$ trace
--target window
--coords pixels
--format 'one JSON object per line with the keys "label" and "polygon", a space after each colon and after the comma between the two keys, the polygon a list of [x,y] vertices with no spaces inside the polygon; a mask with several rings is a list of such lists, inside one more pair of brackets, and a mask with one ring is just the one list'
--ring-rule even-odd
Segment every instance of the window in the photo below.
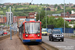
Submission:
{"label": "window", "polygon": [[25,32],[28,33],[40,33],[40,23],[25,23]]}

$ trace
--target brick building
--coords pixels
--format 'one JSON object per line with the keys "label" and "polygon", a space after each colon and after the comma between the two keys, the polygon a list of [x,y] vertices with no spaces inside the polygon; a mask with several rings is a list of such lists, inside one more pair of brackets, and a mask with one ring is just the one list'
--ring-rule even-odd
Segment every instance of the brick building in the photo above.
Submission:
{"label": "brick building", "polygon": [[[69,18],[70,14],[68,11],[66,14],[65,12],[65,18]],[[64,13],[61,13],[61,16],[64,17]]]}
{"label": "brick building", "polygon": [[[33,19],[36,18],[37,12],[36,12],[29,13],[29,16],[14,16],[12,17],[12,21],[10,21],[14,23],[15,22],[19,22],[17,21],[21,18]],[[4,17],[0,17],[0,23],[7,23],[8,19],[10,22],[9,18],[10,14],[9,13]],[[7,16],[9,17],[6,17]]]}
{"label": "brick building", "polygon": [[5,17],[0,17],[0,23],[6,23],[7,22],[7,18]]}
{"label": "brick building", "polygon": [[75,18],[75,14],[71,14],[69,18]]}

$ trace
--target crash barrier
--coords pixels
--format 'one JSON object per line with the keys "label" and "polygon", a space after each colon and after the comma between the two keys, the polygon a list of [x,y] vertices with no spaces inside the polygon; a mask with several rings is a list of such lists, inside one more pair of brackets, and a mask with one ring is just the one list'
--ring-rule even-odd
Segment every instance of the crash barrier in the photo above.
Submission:
{"label": "crash barrier", "polygon": [[66,37],[75,36],[75,33],[64,33],[62,34]]}

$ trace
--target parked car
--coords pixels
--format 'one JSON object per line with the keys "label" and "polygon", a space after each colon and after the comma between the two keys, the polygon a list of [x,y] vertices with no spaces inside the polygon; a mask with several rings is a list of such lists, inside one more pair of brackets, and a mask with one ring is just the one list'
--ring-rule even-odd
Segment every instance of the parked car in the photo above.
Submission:
{"label": "parked car", "polygon": [[0,30],[0,35],[4,36],[3,35],[3,31],[1,30]]}
{"label": "parked car", "polygon": [[7,32],[5,29],[3,33],[4,35],[8,33]]}
{"label": "parked car", "polygon": [[49,41],[53,41],[56,40],[60,41],[60,40],[64,41],[64,36],[61,32],[60,30],[52,30],[50,34],[49,35]]}
{"label": "parked car", "polygon": [[47,30],[43,28],[42,31],[42,35],[46,35],[47,37]]}

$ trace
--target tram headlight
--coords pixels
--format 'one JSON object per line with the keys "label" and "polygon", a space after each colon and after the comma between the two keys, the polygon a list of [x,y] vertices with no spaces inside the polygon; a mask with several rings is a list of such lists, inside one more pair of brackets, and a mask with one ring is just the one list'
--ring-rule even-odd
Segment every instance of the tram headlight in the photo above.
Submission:
{"label": "tram headlight", "polygon": [[24,35],[27,37],[29,35]]}
{"label": "tram headlight", "polygon": [[38,36],[40,36],[39,33]]}

